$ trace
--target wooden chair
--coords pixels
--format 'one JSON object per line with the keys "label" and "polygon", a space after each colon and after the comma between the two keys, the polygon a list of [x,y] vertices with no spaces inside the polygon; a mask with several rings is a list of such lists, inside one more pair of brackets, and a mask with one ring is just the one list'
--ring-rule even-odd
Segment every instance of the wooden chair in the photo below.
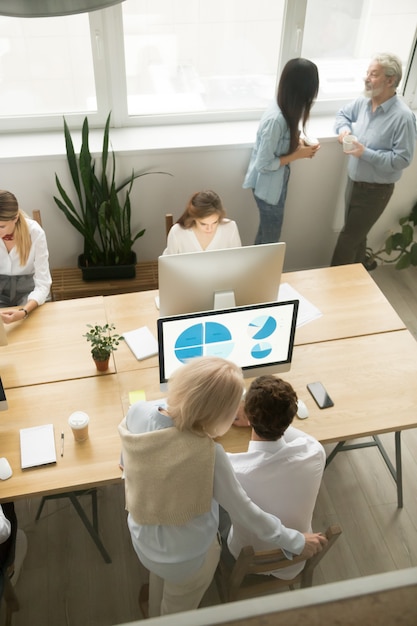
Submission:
{"label": "wooden chair", "polygon": [[251,546],[243,547],[231,570],[222,554],[215,576],[218,591],[222,602],[229,602],[246,598],[261,596],[275,591],[283,587],[294,589],[297,583],[301,588],[312,586],[314,569],[331,548],[340,535],[342,531],[338,524],[330,527],[325,532],[328,542],[322,551],[307,560],[304,569],[295,577],[289,580],[280,579],[272,575],[264,574],[274,570],[283,569],[306,560],[299,556],[295,556],[292,560],[288,560],[280,549],[261,552],[255,552]]}
{"label": "wooden chair", "polygon": [[33,210],[32,213],[33,220],[34,220],[42,227],[41,213],[40,210]]}
{"label": "wooden chair", "polygon": [[165,220],[166,236],[168,236],[170,230],[173,225],[173,216],[171,213],[167,213],[165,216]]}
{"label": "wooden chair", "polygon": [[[32,213],[33,220],[35,220],[42,228],[42,223],[41,214],[40,210],[33,210]],[[50,295],[48,299],[49,301],[49,299],[53,301],[54,299],[53,291],[52,286],[52,282],[51,284],[50,291]]]}

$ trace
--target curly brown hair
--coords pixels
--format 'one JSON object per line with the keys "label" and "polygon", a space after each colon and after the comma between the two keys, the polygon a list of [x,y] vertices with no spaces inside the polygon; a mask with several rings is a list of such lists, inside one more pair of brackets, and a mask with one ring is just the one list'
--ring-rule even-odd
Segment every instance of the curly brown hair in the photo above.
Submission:
{"label": "curly brown hair", "polygon": [[253,429],[258,436],[266,440],[274,441],[280,438],[291,423],[297,411],[297,395],[293,388],[288,382],[270,375],[267,375],[258,377],[254,380],[246,394],[244,409],[247,417]]}

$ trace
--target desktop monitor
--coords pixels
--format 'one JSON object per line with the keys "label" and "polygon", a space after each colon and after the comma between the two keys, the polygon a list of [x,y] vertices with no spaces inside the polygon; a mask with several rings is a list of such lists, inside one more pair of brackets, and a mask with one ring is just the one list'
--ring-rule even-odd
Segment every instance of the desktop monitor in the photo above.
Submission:
{"label": "desktop monitor", "polygon": [[212,310],[276,301],[278,294],[285,253],[285,242],[275,243],[180,254],[160,256],[158,262],[159,288],[159,307],[161,317]]}
{"label": "desktop monitor", "polygon": [[299,300],[293,300],[282,302],[273,302],[235,308],[158,318],[159,369],[161,389],[165,389],[166,383],[174,371],[192,358],[203,356],[218,356],[232,361],[242,368],[245,377],[254,377],[263,374],[276,374],[290,370],[293,348]]}

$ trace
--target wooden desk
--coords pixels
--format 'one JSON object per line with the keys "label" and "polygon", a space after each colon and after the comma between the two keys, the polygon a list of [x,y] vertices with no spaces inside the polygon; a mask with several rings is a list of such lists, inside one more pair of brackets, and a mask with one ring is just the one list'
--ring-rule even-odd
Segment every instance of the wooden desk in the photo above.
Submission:
{"label": "wooden desk", "polygon": [[[105,324],[106,320],[103,296],[57,302],[48,302],[34,311],[27,320],[6,326],[9,344],[0,348],[0,371],[4,387],[8,389],[15,387],[93,376],[97,374],[95,365],[92,359],[90,345],[83,336],[87,330],[87,323]],[[109,372],[115,372],[114,364],[111,360]]]}
{"label": "wooden desk", "polygon": [[[360,263],[353,265],[324,268],[282,274],[282,282],[287,282],[309,301],[320,309],[323,315],[319,318],[297,329],[294,344],[300,345],[356,336],[406,329],[405,325],[372,279]],[[121,333],[146,325],[157,337],[157,320],[159,313],[155,305],[157,290],[104,297],[104,303],[108,320],[114,322]],[[116,366],[118,372],[142,369],[157,366],[158,362],[157,357],[138,362],[125,344],[114,355]]]}
{"label": "wooden desk", "polygon": [[[402,507],[402,486],[401,431],[417,427],[417,387],[415,383],[417,365],[417,344],[411,334],[406,330],[299,346],[295,348],[291,371],[283,375],[293,386],[300,398],[304,400],[311,416],[303,421],[295,417],[294,425],[317,438],[322,444],[338,442],[338,450],[377,445],[391,474],[396,482],[398,506]],[[220,441],[227,451],[237,452],[246,451],[251,429],[233,427]],[[334,407],[320,410],[306,389],[306,383],[321,380],[334,402]],[[388,457],[377,435],[390,432],[395,433],[395,465]],[[372,442],[346,445],[339,443],[369,437],[373,437]]]}
{"label": "wooden desk", "polygon": [[301,327],[297,328],[295,340],[296,345],[319,342],[343,338],[404,329],[406,326],[380,290],[369,274],[361,264],[340,266],[308,270],[283,274],[281,281],[289,284],[314,305],[319,308],[323,315],[319,318]]}
{"label": "wooden desk", "polygon": [[[156,290],[153,291],[141,292],[126,294],[121,294],[114,296],[108,296],[104,298],[104,304],[108,321],[115,323],[117,329],[119,333],[130,331],[146,325],[157,338],[157,320],[159,316],[159,312],[155,304],[155,297],[159,292]],[[156,356],[139,361],[135,357],[128,346],[122,342],[118,349],[114,354],[117,372],[122,372],[134,370],[140,370],[158,366],[158,357]]]}
{"label": "wooden desk", "polygon": [[[116,375],[109,375],[10,389],[7,393],[9,410],[1,413],[0,426],[1,456],[6,456],[14,472],[10,479],[1,483],[0,499],[6,501],[11,499],[71,491],[88,488],[120,480],[121,474],[118,464],[121,447],[117,427],[124,415],[119,389],[119,385]],[[25,470],[20,467],[19,429],[46,423],[54,423],[57,458],[56,464]],[[67,421],[70,414],[76,410],[83,410],[90,415],[89,440],[76,444]],[[61,430],[65,434],[64,457],[60,456],[60,442]]]}

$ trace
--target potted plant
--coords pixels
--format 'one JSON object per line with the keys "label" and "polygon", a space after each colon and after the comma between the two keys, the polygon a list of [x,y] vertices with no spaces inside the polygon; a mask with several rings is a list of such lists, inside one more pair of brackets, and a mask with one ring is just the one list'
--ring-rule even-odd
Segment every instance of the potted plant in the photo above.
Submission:
{"label": "potted plant", "polygon": [[102,326],[97,324],[95,325],[87,324],[87,327],[91,329],[84,335],[88,342],[91,342],[91,353],[96,366],[99,371],[106,371],[108,368],[111,352],[116,351],[120,342],[125,338],[111,331],[115,331],[115,325],[106,323],[106,324]]}
{"label": "potted plant", "polygon": [[[399,270],[404,269],[410,266],[417,266],[417,242],[415,239],[415,229],[417,225],[417,201],[416,201],[409,214],[399,219],[400,230],[397,232],[391,232],[385,241],[382,247],[376,251],[371,248],[367,248],[367,265],[374,263],[375,267],[378,260],[384,263],[395,263],[395,268]],[[392,256],[392,258],[386,258]]]}
{"label": "potted plant", "polygon": [[135,178],[151,174],[170,174],[166,172],[134,172],[124,181],[116,184],[116,161],[114,153],[111,149],[109,158],[109,138],[111,113],[108,114],[104,130],[101,157],[101,171],[97,174],[95,161],[91,155],[89,147],[89,131],[88,118],[85,117],[82,127],[82,140],[80,152],[77,159],[71,134],[65,119],[64,126],[67,160],[76,196],[75,200],[71,199],[70,194],[64,189],[58,176],[54,175],[61,198],[54,196],[54,200],[69,222],[80,232],[84,239],[84,251],[78,258],[79,266],[83,273],[83,280],[96,280],[118,278],[135,278],[136,255],[132,249],[134,242],[144,235],[145,229],[132,234],[131,225],[131,204],[130,195]]}

